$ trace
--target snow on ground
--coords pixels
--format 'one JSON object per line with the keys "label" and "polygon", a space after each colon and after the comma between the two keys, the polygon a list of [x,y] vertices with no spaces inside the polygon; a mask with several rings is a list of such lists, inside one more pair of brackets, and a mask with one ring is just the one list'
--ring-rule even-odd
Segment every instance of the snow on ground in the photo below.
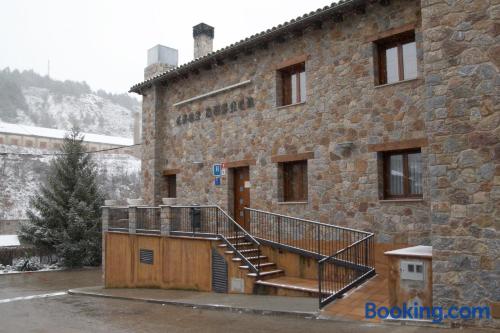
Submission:
{"label": "snow on ground", "polygon": [[7,247],[16,246],[20,246],[20,243],[17,235],[0,235],[0,247]]}
{"label": "snow on ground", "polygon": [[[0,219],[25,219],[30,197],[35,193],[41,183],[45,181],[50,161],[54,156],[44,156],[40,154],[51,153],[47,150],[7,145],[0,145]],[[101,155],[95,153],[94,157],[97,164],[99,176],[98,180],[102,187],[107,199],[123,200],[127,198],[138,198],[140,194],[140,175],[141,163],[139,159],[130,155],[122,154],[111,154]],[[18,155],[14,153],[22,153],[28,155]],[[5,155],[1,153],[13,153]]]}

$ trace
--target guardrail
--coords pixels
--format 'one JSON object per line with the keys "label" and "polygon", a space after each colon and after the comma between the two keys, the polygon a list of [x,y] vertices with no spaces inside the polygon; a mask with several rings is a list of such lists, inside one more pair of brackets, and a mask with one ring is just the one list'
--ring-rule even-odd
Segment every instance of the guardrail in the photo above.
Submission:
{"label": "guardrail", "polygon": [[128,207],[109,207],[108,226],[109,231],[120,231],[129,232],[129,211]]}
{"label": "guardrail", "polygon": [[[234,253],[238,257],[247,265],[252,272],[259,274],[260,269],[260,243],[249,233],[237,223],[225,212],[219,206],[213,205],[207,205],[205,206],[171,206],[172,212],[170,227],[170,234],[175,235],[199,237],[215,236],[223,240]],[[242,254],[239,250],[239,244],[245,242],[251,242],[258,250],[257,259],[257,263],[253,263]]]}
{"label": "guardrail", "polygon": [[136,232],[141,233],[148,233],[159,234],[161,227],[161,211],[160,207],[136,207]]}
{"label": "guardrail", "polygon": [[375,274],[373,252],[373,234],[368,232],[284,215],[245,207],[245,223],[249,228],[249,232],[262,243],[318,259],[318,272],[319,302],[322,307],[341,295],[354,286]]}

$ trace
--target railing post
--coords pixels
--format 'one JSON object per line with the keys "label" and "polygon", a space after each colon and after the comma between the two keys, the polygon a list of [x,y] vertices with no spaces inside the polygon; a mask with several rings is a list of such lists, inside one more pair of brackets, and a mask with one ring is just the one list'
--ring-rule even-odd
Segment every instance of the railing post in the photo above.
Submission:
{"label": "railing post", "polygon": [[281,216],[279,216],[277,217],[278,233],[278,243],[281,243]]}
{"label": "railing post", "polygon": [[318,255],[321,255],[321,236],[320,225],[315,226],[317,227],[317,249]]}
{"label": "railing post", "polygon": [[128,207],[129,213],[129,232],[130,234],[134,234],[136,233],[137,221],[137,206],[130,206]]}
{"label": "railing post", "polygon": [[[216,235],[219,235],[219,222],[218,215],[218,211],[216,208],[217,213],[215,218],[216,222]],[[211,209],[213,209],[212,207]]]}

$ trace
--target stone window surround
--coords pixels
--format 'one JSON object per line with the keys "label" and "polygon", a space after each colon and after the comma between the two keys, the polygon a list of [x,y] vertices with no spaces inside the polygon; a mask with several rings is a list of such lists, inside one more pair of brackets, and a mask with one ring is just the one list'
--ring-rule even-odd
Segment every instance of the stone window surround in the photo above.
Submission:
{"label": "stone window surround", "polygon": [[306,64],[305,68],[306,74],[306,95],[308,90],[307,87],[307,62],[310,58],[310,54],[300,54],[302,55],[295,56],[287,59],[281,62],[274,66],[275,78],[275,104],[274,108],[278,109],[304,104],[306,103],[307,99],[301,102],[296,102],[289,104],[285,105],[281,105],[282,95],[282,89],[281,75],[279,75],[280,71],[288,67],[302,63]]}
{"label": "stone window surround", "polygon": [[[391,37],[397,35],[402,34],[409,31],[413,31],[417,32],[417,22],[413,22],[397,27],[389,29],[367,37],[365,40],[366,43],[371,43],[373,48],[373,57],[374,79],[374,87],[376,88],[381,87],[417,80],[421,77],[417,69],[417,76],[418,77],[390,83],[379,84],[379,72],[378,49],[377,42]],[[418,70],[418,50],[417,52],[417,68]],[[418,48],[418,43],[417,44],[417,50]]]}
{"label": "stone window surround", "polygon": [[367,145],[367,152],[377,152],[377,172],[379,181],[378,182],[378,192],[379,196],[378,198],[380,203],[417,203],[425,201],[425,189],[424,192],[423,197],[413,198],[384,198],[384,188],[383,161],[384,163],[383,153],[386,152],[401,150],[406,150],[420,148],[422,153],[424,153],[423,148],[428,147],[428,142],[427,138],[418,138],[414,139],[410,139],[399,141],[394,141]]}
{"label": "stone window surround", "polygon": [[[314,152],[310,151],[307,152],[291,154],[275,155],[271,156],[271,162],[276,164],[296,161],[314,159]],[[281,169],[278,165],[277,169],[278,175],[277,202],[278,205],[287,205],[308,204],[308,200],[300,201],[284,201],[283,196],[282,179]],[[308,186],[309,188],[309,181]]]}

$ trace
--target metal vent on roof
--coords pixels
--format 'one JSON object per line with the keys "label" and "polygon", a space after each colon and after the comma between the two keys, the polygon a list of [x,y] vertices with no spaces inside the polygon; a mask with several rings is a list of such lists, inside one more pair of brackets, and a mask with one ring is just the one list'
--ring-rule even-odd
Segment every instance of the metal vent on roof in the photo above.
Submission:
{"label": "metal vent on roof", "polygon": [[228,293],[228,276],[227,278],[228,273],[227,264],[223,256],[221,256],[215,248],[212,248],[212,287],[213,291],[221,293]]}
{"label": "metal vent on roof", "polygon": [[145,249],[140,249],[139,253],[140,259],[140,263],[147,264],[151,264],[151,266],[154,262],[154,254],[153,250]]}

